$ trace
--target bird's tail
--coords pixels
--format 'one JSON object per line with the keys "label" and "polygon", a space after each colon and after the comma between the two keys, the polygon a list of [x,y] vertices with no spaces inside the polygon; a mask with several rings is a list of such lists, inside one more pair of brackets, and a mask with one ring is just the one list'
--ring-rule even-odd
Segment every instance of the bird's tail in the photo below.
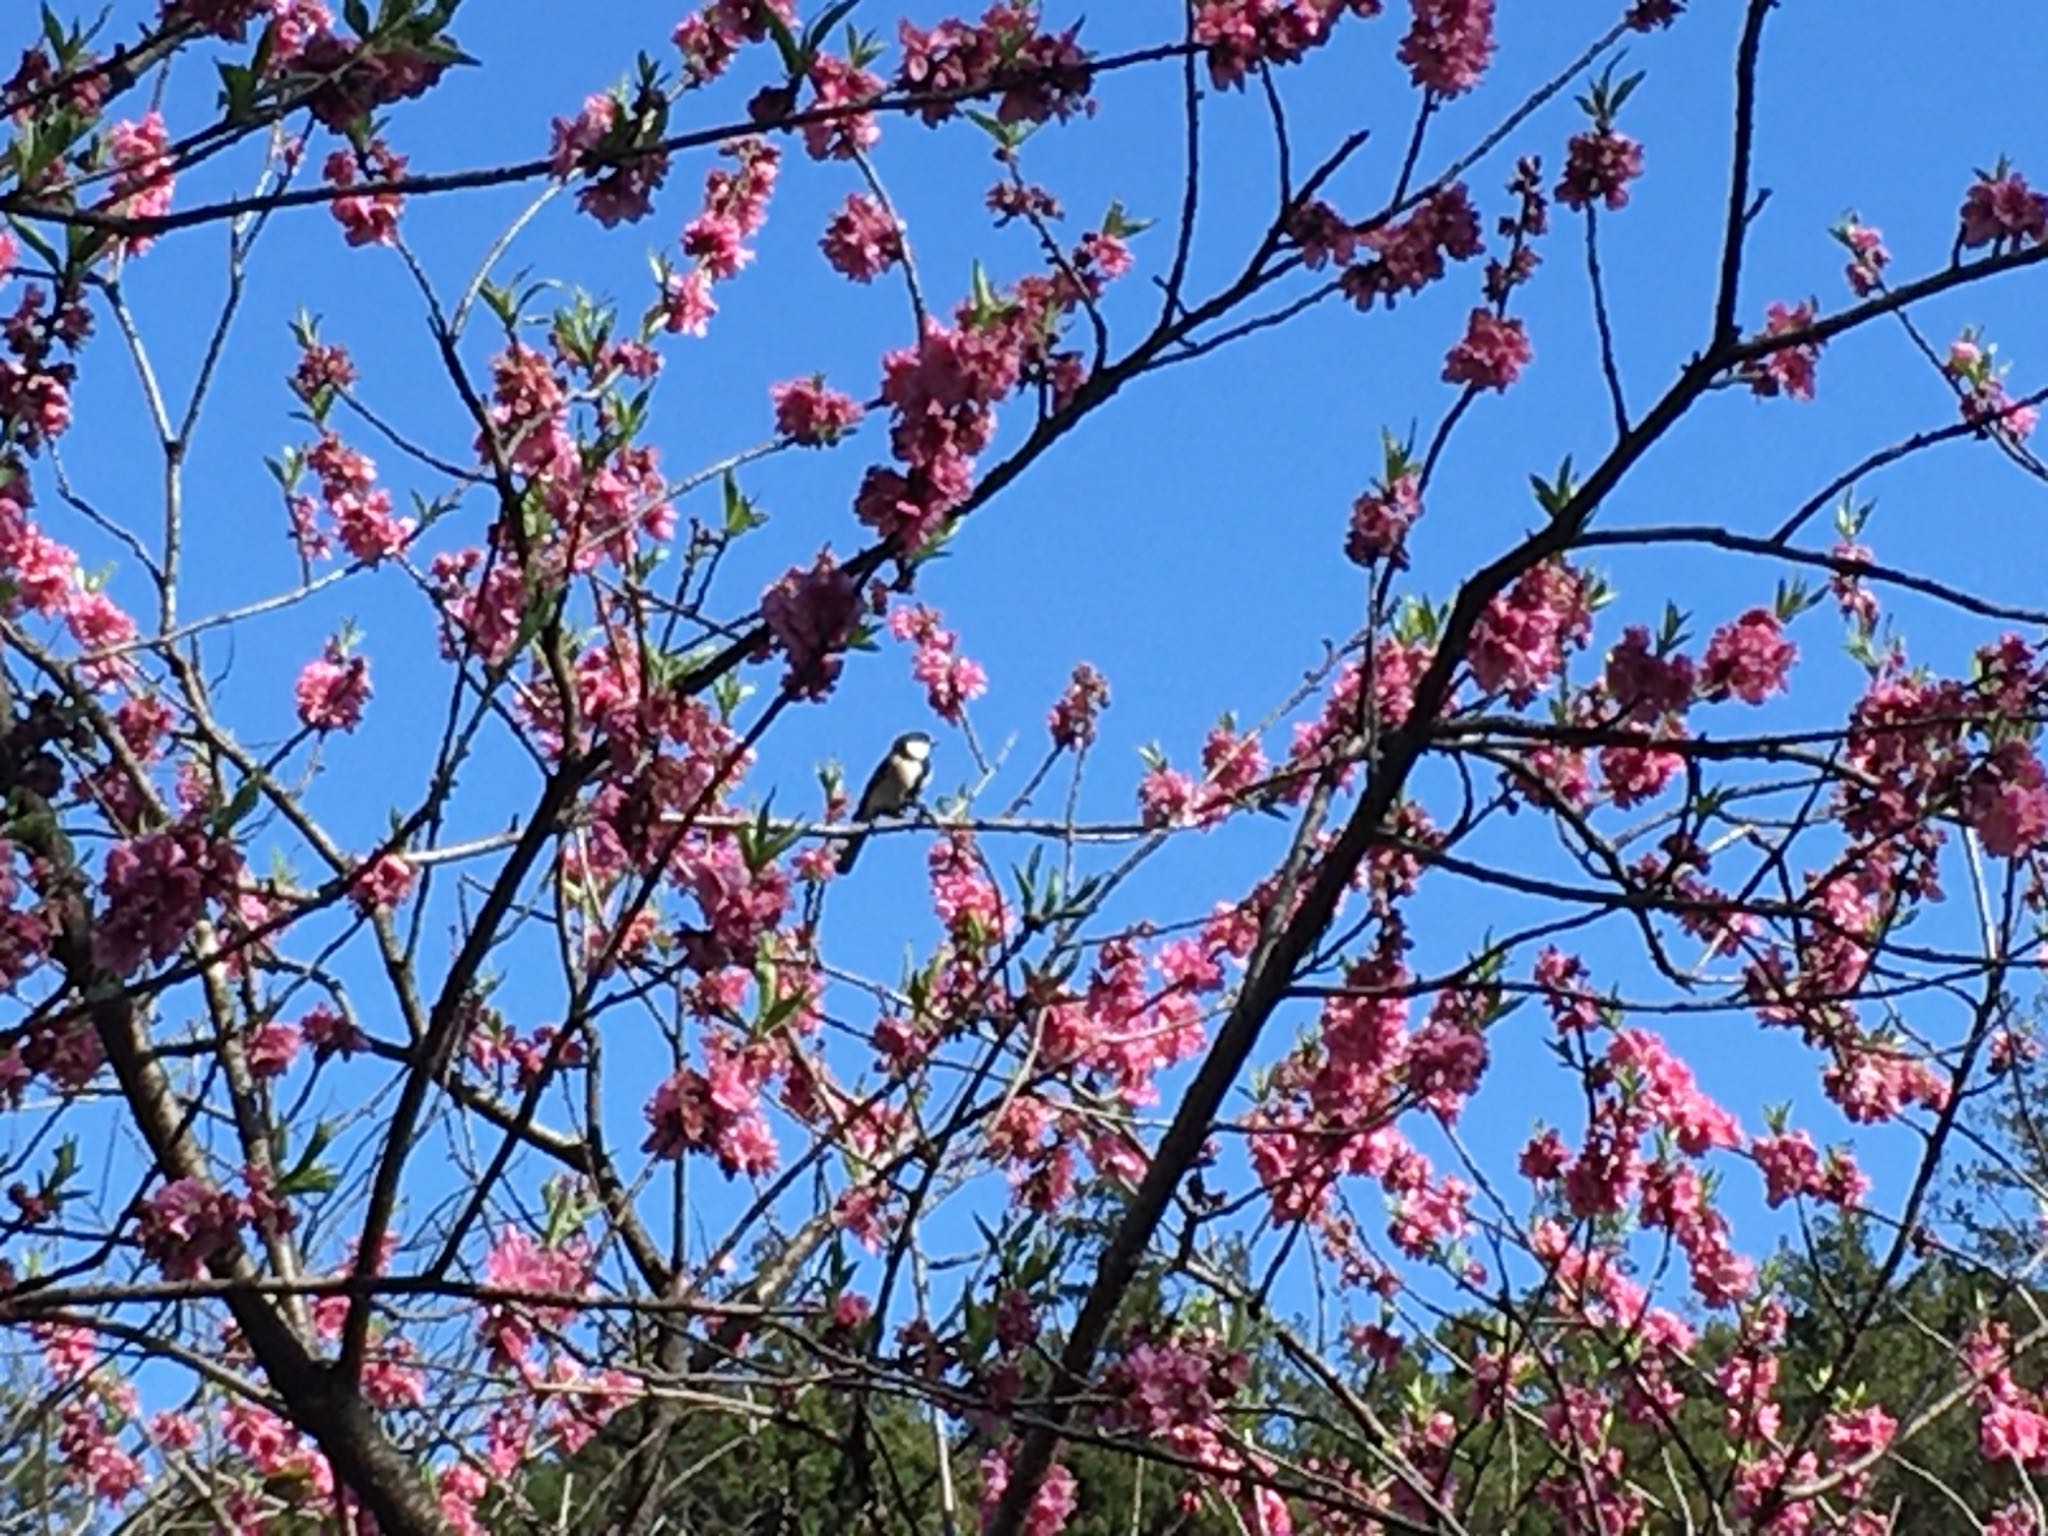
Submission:
{"label": "bird's tail", "polygon": [[861,832],[850,837],[843,845],[838,855],[836,867],[839,874],[843,876],[850,874],[867,839],[867,832]]}

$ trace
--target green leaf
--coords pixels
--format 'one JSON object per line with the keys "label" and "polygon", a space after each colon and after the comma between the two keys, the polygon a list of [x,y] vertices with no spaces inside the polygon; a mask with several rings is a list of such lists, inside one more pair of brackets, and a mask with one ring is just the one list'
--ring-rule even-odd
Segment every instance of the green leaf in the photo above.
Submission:
{"label": "green leaf", "polygon": [[809,58],[788,26],[770,5],[763,4],[757,8],[756,14],[765,20],[787,71],[793,79],[808,72]]}
{"label": "green leaf", "polygon": [[836,4],[830,6],[806,32],[804,46],[805,56],[814,56],[825,39],[839,22],[850,15],[858,6],[861,0],[839,0]]}
{"label": "green leaf", "polygon": [[217,831],[222,834],[230,832],[253,811],[260,797],[261,789],[259,780],[253,775],[244,779],[234,795],[221,812],[216,822]]}
{"label": "green leaf", "polygon": [[764,525],[768,518],[739,489],[736,478],[730,470],[723,476],[723,501],[724,531],[730,537],[736,537]]}

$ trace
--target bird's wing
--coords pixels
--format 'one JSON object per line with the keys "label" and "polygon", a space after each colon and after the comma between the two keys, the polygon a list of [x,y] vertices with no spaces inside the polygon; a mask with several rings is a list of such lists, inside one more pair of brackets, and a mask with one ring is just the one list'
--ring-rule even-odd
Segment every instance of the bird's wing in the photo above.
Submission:
{"label": "bird's wing", "polygon": [[892,766],[892,758],[886,755],[872,772],[863,789],[853,817],[854,821],[865,821],[873,819],[880,808],[878,800],[889,779]]}

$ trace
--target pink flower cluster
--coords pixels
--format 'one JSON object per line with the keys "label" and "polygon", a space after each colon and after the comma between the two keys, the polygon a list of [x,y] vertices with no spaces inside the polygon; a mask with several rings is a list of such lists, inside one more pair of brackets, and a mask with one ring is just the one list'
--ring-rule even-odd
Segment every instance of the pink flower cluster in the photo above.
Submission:
{"label": "pink flower cluster", "polygon": [[1959,391],[1962,417],[1984,433],[1998,431],[2013,441],[2024,440],[2038,423],[2039,413],[2035,405],[2010,399],[2003,383],[2005,369],[1996,364],[1995,347],[1982,344],[1975,330],[1969,330],[1952,342],[1944,362],[1944,371]]}
{"label": "pink flower cluster", "polygon": [[1419,474],[1405,463],[1405,458],[1390,467],[1390,473],[1354,501],[1345,544],[1346,557],[1356,564],[1369,567],[1383,558],[1402,564],[1407,534],[1423,512]]}
{"label": "pink flower cluster", "polygon": [[2012,858],[2032,853],[2048,836],[2048,775],[2030,743],[2016,740],[2003,743],[1988,754],[1966,782],[1963,795],[1963,814],[1993,856]]}
{"label": "pink flower cluster", "polygon": [[169,1280],[197,1279],[212,1259],[234,1248],[247,1213],[244,1202],[231,1193],[196,1178],[181,1178],[167,1184],[142,1205],[138,1236],[143,1255],[158,1266]]}
{"label": "pink flower cluster", "polygon": [[1495,0],[1413,0],[1413,21],[1397,52],[1402,62],[1408,65],[1415,85],[1441,96],[1456,96],[1478,84],[1491,60],[1495,45],[1493,28]]}
{"label": "pink flower cluster", "polygon": [[1972,1395],[1980,1409],[1979,1452],[1988,1462],[2010,1462],[2032,1472],[2048,1464],[2048,1405],[2039,1392],[2019,1384],[2012,1371],[2017,1357],[2009,1324],[1995,1319],[1964,1343],[1964,1362],[1976,1383]]}
{"label": "pink flower cluster", "polygon": [[[118,122],[109,132],[108,148],[115,170],[109,211],[124,218],[153,219],[169,213],[174,192],[174,168],[165,154],[170,140],[161,113],[153,108],[139,120]],[[129,235],[122,238],[122,248],[130,255],[141,254],[153,241],[148,235]]]}
{"label": "pink flower cluster", "polygon": [[393,190],[352,191],[361,184],[397,181],[404,176],[408,162],[377,137],[359,151],[342,147],[329,153],[322,170],[328,184],[344,193],[330,201],[331,214],[342,227],[346,243],[352,247],[396,244],[397,221],[403,206],[403,195]]}
{"label": "pink flower cluster", "polygon": [[1851,216],[1835,227],[1833,234],[1850,255],[1844,275],[1853,293],[1859,297],[1869,297],[1882,286],[1884,271],[1891,259],[1891,254],[1884,244],[1882,231]]}
{"label": "pink flower cluster", "polygon": [[860,403],[845,393],[828,388],[820,374],[807,378],[776,383],[770,390],[777,430],[799,446],[813,447],[830,446],[851,432],[864,414]]}
{"label": "pink flower cluster", "polygon": [[870,70],[828,52],[820,51],[813,61],[808,76],[813,93],[812,111],[834,114],[804,122],[801,131],[807,152],[814,159],[852,160],[879,141],[881,128],[873,112],[848,110],[876,100],[884,91],[884,81]]}
{"label": "pink flower cluster", "polygon": [[[346,133],[379,107],[421,95],[436,84],[449,65],[446,57],[436,58],[395,39],[379,39],[376,44],[333,34],[323,22],[285,62],[321,81],[307,102],[315,119],[338,133]],[[316,7],[307,2],[289,12],[290,25],[279,28],[288,41],[297,42]]]}
{"label": "pink flower cluster", "polygon": [[672,38],[682,57],[684,71],[692,83],[701,84],[722,75],[743,44],[763,42],[771,35],[765,18],[771,14],[786,27],[795,28],[798,21],[796,0],[706,0],[701,9],[678,24]]}
{"label": "pink flower cluster", "polygon": [[1630,199],[1629,184],[1643,174],[1642,147],[1633,139],[1610,126],[1601,126],[1575,135],[1568,143],[1566,167],[1555,189],[1556,200],[1571,208],[1586,209],[1597,201],[1614,211],[1626,207]]}
{"label": "pink flower cluster", "polygon": [[1778,616],[1768,608],[1753,608],[1716,631],[1709,641],[1699,673],[1700,694],[1710,700],[1724,700],[1732,696],[1752,705],[1761,705],[1770,695],[1787,690],[1790,669],[1798,657],[1797,646],[1785,637]]}
{"label": "pink flower cluster", "polygon": [[1843,1207],[1858,1205],[1870,1189],[1870,1181],[1858,1169],[1846,1148],[1829,1149],[1825,1162],[1806,1131],[1755,1138],[1749,1149],[1765,1179],[1767,1204],[1774,1208],[1797,1196],[1809,1196]]}
{"label": "pink flower cluster", "polygon": [[971,833],[956,828],[935,842],[927,858],[934,910],[949,935],[964,952],[977,955],[1001,938],[1008,928],[1008,910],[1002,894],[977,847]]}
{"label": "pink flower cluster", "polygon": [[775,646],[788,660],[782,687],[794,697],[820,700],[832,690],[842,669],[844,651],[861,616],[862,598],[855,581],[833,558],[828,550],[822,550],[809,569],[791,568],[762,598],[761,613]]}
{"label": "pink flower cluster", "polygon": [[963,721],[966,703],[986,693],[987,675],[981,664],[957,652],[957,634],[943,627],[940,613],[921,605],[899,605],[890,612],[887,626],[894,639],[915,646],[911,676],[925,687],[928,704],[941,719],[956,725]]}
{"label": "pink flower cluster", "polygon": [[2048,241],[2048,195],[2031,188],[2023,175],[2002,165],[1983,175],[1969,188],[1960,210],[1961,244],[1966,248]]}
{"label": "pink flower cluster", "polygon": [[1463,182],[1436,190],[1402,220],[1374,228],[1354,237],[1347,231],[1335,234],[1327,248],[1339,263],[1348,263],[1361,245],[1367,258],[1347,267],[1340,277],[1344,292],[1363,310],[1383,297],[1390,306],[1401,293],[1416,294],[1445,274],[1447,260],[1466,261],[1483,249],[1480,223]]}
{"label": "pink flower cluster", "polygon": [[1195,10],[1192,40],[1207,50],[1206,58],[1212,82],[1219,88],[1236,88],[1259,63],[1282,65],[1297,62],[1311,49],[1327,40],[1336,22],[1347,12],[1364,18],[1378,15],[1382,0],[1202,0]]}
{"label": "pink flower cluster", "polygon": [[1095,739],[1099,714],[1110,705],[1110,692],[1106,678],[1090,664],[1084,662],[1076,665],[1067,687],[1048,713],[1047,725],[1055,750],[1074,750],[1091,745]]}
{"label": "pink flower cluster", "polygon": [[290,498],[291,527],[301,554],[307,560],[327,552],[328,545],[318,517],[324,507],[343,546],[357,559],[371,565],[402,552],[416,530],[416,520],[394,516],[391,492],[376,485],[376,465],[368,456],[345,445],[337,435],[327,430],[305,455],[306,465],[314,471],[319,487],[319,501],[298,493]]}
{"label": "pink flower cluster", "polygon": [[[1688,1259],[1694,1291],[1707,1306],[1725,1306],[1747,1294],[1754,1280],[1754,1264],[1731,1249],[1729,1223],[1708,1202],[1706,1185],[1694,1161],[1713,1149],[1739,1147],[1742,1134],[1733,1116],[1699,1089],[1689,1068],[1671,1053],[1660,1038],[1641,1030],[1618,1030],[1611,1039],[1605,1056],[1611,1075],[1588,1081],[1594,1092],[1592,1117],[1581,1153],[1562,1170],[1561,1187],[1570,1210],[1581,1217],[1615,1213],[1638,1200],[1643,1224],[1668,1230]],[[1646,1161],[1640,1150],[1641,1139],[1654,1131],[1669,1136],[1680,1156]]]}
{"label": "pink flower cluster", "polygon": [[644,1110],[651,1129],[643,1149],[657,1158],[673,1159],[690,1150],[713,1154],[728,1177],[743,1173],[753,1177],[772,1171],[779,1159],[774,1139],[760,1106],[764,1064],[755,1054],[735,1049],[721,1035],[711,1034],[705,1039],[706,1072],[687,1065],[659,1086]]}
{"label": "pink flower cluster", "polygon": [[908,474],[878,467],[869,469],[856,499],[860,519],[908,554],[921,548],[966,499],[972,487],[975,455],[988,445],[994,430],[993,406],[1017,385],[1020,365],[1018,354],[995,333],[950,327],[928,317],[919,345],[890,352],[884,358],[883,398],[893,409],[891,447]]}
{"label": "pink flower cluster", "polygon": [[754,252],[744,244],[765,225],[769,200],[780,171],[780,152],[760,138],[745,138],[727,146],[723,152],[737,162],[736,169],[715,168],[707,174],[703,209],[681,232],[681,250],[693,265],[685,271],[665,273],[659,311],[666,331],[703,336],[717,307],[710,295],[713,283],[730,279],[752,260]]}
{"label": "pink flower cluster", "polygon": [[819,244],[832,268],[852,280],[865,284],[903,260],[905,249],[901,224],[878,199],[864,193],[852,193],[833,215]]}
{"label": "pink flower cluster", "polygon": [[560,1329],[575,1315],[567,1300],[582,1295],[591,1284],[593,1263],[590,1242],[579,1233],[541,1244],[513,1226],[503,1228],[486,1255],[484,1281],[491,1288],[565,1298],[563,1303],[493,1299],[485,1303],[479,1325],[480,1336],[489,1347],[494,1360],[502,1365],[519,1366],[528,1360],[541,1332]]}
{"label": "pink flower cluster", "polygon": [[590,95],[575,119],[554,119],[550,156],[556,174],[566,179],[580,167],[589,171],[589,180],[578,193],[578,207],[606,228],[642,219],[651,211],[653,195],[665,181],[670,162],[668,152],[655,146],[652,137],[663,117],[659,95],[645,91],[629,106],[608,92]]}
{"label": "pink flower cluster", "polygon": [[93,930],[95,960],[115,975],[128,976],[146,962],[163,961],[183,944],[204,914],[207,903],[227,900],[241,872],[241,861],[232,847],[190,823],[115,843],[106,855],[101,883],[103,903]]}
{"label": "pink flower cluster", "polygon": [[1157,1077],[1164,1070],[1199,1053],[1205,1040],[1201,998],[1221,989],[1224,973],[1211,943],[1186,937],[1163,944],[1149,957],[1137,940],[1121,937],[1103,945],[1083,991],[1062,989],[1038,1003],[1029,1022],[1041,1061],[1051,1069],[1077,1068],[1097,1079],[1097,1088],[1134,1107],[1158,1102]]}
{"label": "pink flower cluster", "polygon": [[351,878],[351,894],[358,907],[366,912],[389,911],[401,904],[409,894],[415,879],[415,871],[410,862],[397,852],[387,852],[357,868]]}
{"label": "pink flower cluster", "polygon": [[1524,707],[1562,670],[1567,652],[1585,643],[1592,633],[1587,584],[1582,576],[1561,561],[1551,561],[1524,572],[1509,589],[1494,598],[1475,627],[1467,661],[1476,684],[1487,693],[1503,692],[1516,707]]}
{"label": "pink flower cluster", "polygon": [[1480,306],[1470,311],[1466,335],[1447,354],[1442,376],[1445,381],[1480,389],[1504,391],[1515,382],[1534,354],[1521,319],[1499,316]]}
{"label": "pink flower cluster", "polygon": [[[1048,1468],[1018,1528],[1020,1536],[1061,1536],[1078,1503],[1077,1483],[1071,1471],[1057,1462]],[[992,1518],[1008,1485],[1014,1441],[984,1455],[980,1464],[982,1487],[980,1508],[984,1524]]]}
{"label": "pink flower cluster", "polygon": [[[1821,343],[1813,341],[1800,341],[1777,346],[1758,361],[1744,366],[1743,375],[1757,396],[1774,397],[1782,393],[1796,400],[1814,399],[1817,364]],[[1764,336],[1770,338],[1798,334],[1812,325],[1817,315],[1817,305],[1810,299],[1792,307],[1774,300],[1767,305]]]}
{"label": "pink flower cluster", "polygon": [[309,337],[303,343],[299,361],[288,382],[293,392],[305,403],[313,405],[326,395],[347,390],[357,381],[357,371],[346,348],[338,344],[321,344]]}
{"label": "pink flower cluster", "polygon": [[367,657],[346,655],[339,642],[330,641],[322,656],[306,664],[297,678],[294,689],[298,716],[303,725],[318,732],[353,731],[361,722],[363,709],[372,693]]}
{"label": "pink flower cluster", "polygon": [[82,597],[76,554],[67,546],[49,537],[29,514],[23,502],[7,494],[0,497],[0,568],[8,571],[8,584],[0,598],[0,612],[11,616],[25,609],[47,617],[65,615]]}
{"label": "pink flower cluster", "polygon": [[928,97],[915,110],[926,124],[935,125],[956,114],[965,96],[1001,93],[995,116],[1001,123],[1040,123],[1094,110],[1088,94],[1093,79],[1087,55],[1077,42],[1077,28],[1058,34],[1042,31],[1037,0],[995,0],[978,24],[950,18],[923,30],[904,20],[897,27],[902,56],[895,84],[902,91]]}

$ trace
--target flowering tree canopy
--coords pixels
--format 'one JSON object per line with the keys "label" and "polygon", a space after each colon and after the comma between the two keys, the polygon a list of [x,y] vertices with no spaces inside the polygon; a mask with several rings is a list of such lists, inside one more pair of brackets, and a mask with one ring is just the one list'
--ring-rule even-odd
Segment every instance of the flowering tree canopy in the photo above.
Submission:
{"label": "flowering tree canopy", "polygon": [[[1127,0],[1088,21],[1024,0],[964,15],[886,0],[704,0],[666,18],[423,0],[166,0],[19,18],[0,167],[0,1336],[9,1362],[0,1479],[26,1527],[269,1532],[649,1531],[744,1438],[828,1459],[802,1490],[719,1482],[716,1520],[811,1530],[1846,1533],[1902,1532],[1905,1501],[1997,1536],[2048,1533],[2038,1230],[1986,1216],[1986,1189],[2046,1199],[2026,1022],[2048,909],[2048,611],[1993,515],[2048,475],[2000,347],[2037,329],[2048,200],[1992,136],[1974,159],[1848,164],[1816,151],[1808,62],[1869,23],[1819,7],[1633,0]],[[858,818],[867,765],[907,730],[937,743],[920,802]],[[1173,609],[1213,627],[1121,675],[1079,640]],[[1939,519],[1876,509],[1925,464],[1968,489]],[[1193,578],[1179,547],[1227,518],[1230,552]],[[1200,504],[1238,471],[1258,474],[1260,505]],[[1028,498],[1090,452],[1058,516]],[[1862,40],[1917,68],[1906,35]]]}

